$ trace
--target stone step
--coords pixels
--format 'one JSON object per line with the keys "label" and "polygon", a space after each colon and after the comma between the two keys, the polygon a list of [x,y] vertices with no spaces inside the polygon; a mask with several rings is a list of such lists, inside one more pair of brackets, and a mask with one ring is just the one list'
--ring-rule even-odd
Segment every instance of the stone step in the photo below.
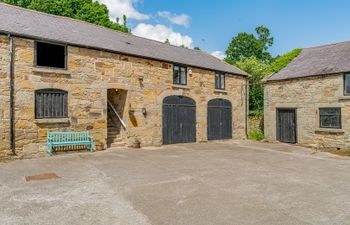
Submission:
{"label": "stone step", "polygon": [[115,142],[111,144],[110,147],[113,148],[121,147],[125,147],[125,143],[123,142]]}
{"label": "stone step", "polygon": [[122,142],[123,140],[123,138],[121,137],[109,137],[111,136],[107,137],[107,139],[108,143],[117,142]]}

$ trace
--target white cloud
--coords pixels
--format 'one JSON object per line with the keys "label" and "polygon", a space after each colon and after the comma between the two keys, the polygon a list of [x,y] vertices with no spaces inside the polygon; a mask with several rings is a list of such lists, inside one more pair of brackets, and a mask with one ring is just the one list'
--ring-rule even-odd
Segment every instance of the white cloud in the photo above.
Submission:
{"label": "white cloud", "polygon": [[166,26],[159,24],[155,25],[140,23],[132,30],[132,33],[137,36],[143,37],[162,42],[165,42],[167,38],[168,40],[169,38],[170,44],[179,46],[182,45],[192,48],[193,41],[191,37],[174,31],[170,28]]}
{"label": "white cloud", "polygon": [[186,15],[187,14],[182,14],[180,15],[174,14],[168,11],[160,11],[162,12],[158,12],[158,16],[168,19],[170,22],[177,25],[181,25],[187,27],[189,26],[190,18],[191,20],[190,16]]}
{"label": "white cloud", "polygon": [[214,56],[215,56],[215,57],[220,59],[223,60],[226,56],[223,52],[219,51],[215,51],[210,54]]}
{"label": "white cloud", "polygon": [[136,10],[135,5],[135,4],[139,2],[141,0],[96,0],[101,3],[106,5],[109,10],[109,12],[111,20],[115,21],[117,17],[121,20],[122,20],[123,15],[126,15],[128,19],[145,20],[150,18],[150,16],[142,13]]}

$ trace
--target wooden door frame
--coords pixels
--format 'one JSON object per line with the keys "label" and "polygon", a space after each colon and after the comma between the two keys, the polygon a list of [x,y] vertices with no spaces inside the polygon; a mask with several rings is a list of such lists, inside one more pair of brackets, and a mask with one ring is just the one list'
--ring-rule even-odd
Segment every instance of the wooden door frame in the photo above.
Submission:
{"label": "wooden door frame", "polygon": [[298,122],[297,117],[297,108],[287,107],[276,107],[276,119],[275,117],[276,125],[276,140],[281,142],[282,141],[278,140],[278,129],[279,131],[278,116],[279,110],[293,110],[295,115],[295,142],[284,142],[286,143],[293,144],[297,144],[298,142],[298,125],[297,120]]}

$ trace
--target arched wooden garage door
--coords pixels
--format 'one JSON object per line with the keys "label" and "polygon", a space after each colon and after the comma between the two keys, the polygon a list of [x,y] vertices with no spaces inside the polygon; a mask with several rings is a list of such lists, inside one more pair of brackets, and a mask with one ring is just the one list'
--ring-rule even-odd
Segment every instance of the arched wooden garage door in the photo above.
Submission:
{"label": "arched wooden garage door", "polygon": [[208,134],[208,140],[232,139],[232,105],[230,101],[223,99],[213,99],[208,102],[207,128]]}
{"label": "arched wooden garage door", "polygon": [[188,143],[192,142],[196,142],[196,104],[194,100],[190,98],[183,96],[168,96],[163,101],[163,144]]}

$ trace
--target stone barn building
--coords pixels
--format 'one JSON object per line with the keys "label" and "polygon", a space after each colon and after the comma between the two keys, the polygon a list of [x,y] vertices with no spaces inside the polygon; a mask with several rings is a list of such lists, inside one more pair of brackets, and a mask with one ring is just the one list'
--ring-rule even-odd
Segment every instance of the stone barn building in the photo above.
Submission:
{"label": "stone barn building", "polygon": [[290,143],[297,143],[318,148],[329,148],[346,149],[350,148],[350,42],[345,42],[323,46],[303,49],[299,56],[294,59],[289,65],[276,74],[268,78],[265,84],[264,116],[265,132],[266,139],[273,141],[278,141]]}
{"label": "stone barn building", "polygon": [[43,153],[48,131],[90,131],[94,138],[97,149],[105,149],[110,146],[127,145],[139,140],[141,146],[196,142],[221,139],[246,139],[247,119],[247,74],[204,52],[173,46],[123,33],[73,19],[45,14],[0,3],[0,140],[0,154],[7,154],[11,149],[24,156]]}

